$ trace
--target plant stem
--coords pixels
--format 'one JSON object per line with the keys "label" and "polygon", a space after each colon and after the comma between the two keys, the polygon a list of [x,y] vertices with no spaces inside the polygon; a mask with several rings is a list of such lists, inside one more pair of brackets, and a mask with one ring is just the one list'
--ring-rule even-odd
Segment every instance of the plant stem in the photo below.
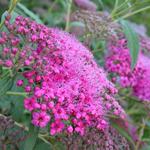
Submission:
{"label": "plant stem", "polygon": [[139,139],[136,144],[135,146],[135,150],[139,150],[140,144],[141,144],[141,140],[144,133],[145,125],[145,121],[143,119],[143,123],[139,134]]}
{"label": "plant stem", "polygon": [[149,6],[142,8],[133,12],[123,16],[120,18],[124,19],[131,16],[143,11],[148,10],[146,9],[150,9],[150,6]]}
{"label": "plant stem", "polygon": [[70,26],[69,28],[70,24],[70,18],[71,12],[72,0],[69,0],[68,4],[67,15],[66,24],[65,31],[69,31],[69,30]]}
{"label": "plant stem", "polygon": [[21,96],[27,97],[28,94],[24,92],[15,92],[9,91],[5,93],[7,94],[6,95]]}
{"label": "plant stem", "polygon": [[51,6],[48,10],[48,11],[50,14],[53,9],[55,5],[58,1],[59,0],[55,0],[51,5]]}
{"label": "plant stem", "polygon": [[111,16],[113,16],[119,9],[123,9],[124,5],[125,7],[128,1],[127,0],[118,6],[118,4],[119,0],[117,3],[117,0],[115,2],[115,6],[111,13]]}
{"label": "plant stem", "polygon": [[[8,14],[11,14],[13,10],[16,6],[19,1],[20,0],[12,0],[14,1],[10,2],[10,5],[8,11],[7,9]],[[0,24],[0,30],[4,24],[5,20],[5,18]]]}

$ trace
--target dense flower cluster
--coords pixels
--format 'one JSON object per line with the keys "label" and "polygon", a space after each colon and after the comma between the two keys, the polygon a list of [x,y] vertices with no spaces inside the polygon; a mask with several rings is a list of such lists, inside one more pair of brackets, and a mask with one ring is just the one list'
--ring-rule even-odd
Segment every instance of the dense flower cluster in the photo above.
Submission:
{"label": "dense flower cluster", "polygon": [[150,78],[149,73],[150,75],[150,70],[149,65],[150,67],[150,61],[149,57],[144,54],[144,52],[147,48],[148,44],[145,44],[145,41],[141,40],[141,51],[139,55],[136,67],[135,67],[133,71],[131,68],[131,61],[130,57],[129,50],[127,47],[127,42],[125,38],[121,38],[120,40],[113,42],[115,41],[112,41],[110,42],[108,47],[109,51],[109,54],[106,59],[106,68],[109,73],[111,73],[112,81],[114,82],[121,83],[119,84],[123,87],[131,87],[133,91],[134,95],[135,95],[140,99],[147,101],[149,101],[150,99],[150,93],[148,92],[150,89]]}
{"label": "dense flower cluster", "polygon": [[112,83],[108,81],[105,74],[102,69],[98,67],[90,51],[73,37],[66,33],[57,29],[52,29],[32,21],[27,18],[25,18],[18,16],[12,25],[9,21],[10,17],[6,17],[5,25],[9,32],[2,32],[0,38],[0,46],[3,47],[1,63],[7,67],[12,68],[19,72],[21,72],[26,81],[20,80],[17,81],[17,86],[24,86],[25,92],[28,92],[28,98],[25,98],[24,103],[25,108],[32,113],[32,123],[36,126],[43,128],[50,122],[50,134],[54,135],[61,132],[71,133],[76,132],[83,136],[86,129],[90,127],[98,128],[99,130],[103,130],[108,126],[108,122],[105,116],[111,112],[123,118],[125,114],[113,95],[117,92]]}
{"label": "dense flower cluster", "polygon": [[85,133],[84,137],[81,137],[79,134],[78,136],[70,135],[65,138],[63,137],[61,140],[66,146],[68,150],[94,150],[92,149],[101,150],[129,150],[131,149],[128,142],[123,136],[119,134],[117,130],[111,127],[109,127],[104,133],[100,132],[99,133],[97,129],[91,129],[87,132]]}

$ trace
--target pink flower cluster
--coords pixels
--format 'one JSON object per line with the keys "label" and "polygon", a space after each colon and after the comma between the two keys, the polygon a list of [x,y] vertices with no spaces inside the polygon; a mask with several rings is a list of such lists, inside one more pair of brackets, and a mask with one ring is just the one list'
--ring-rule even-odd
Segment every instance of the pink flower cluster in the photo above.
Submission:
{"label": "pink flower cluster", "polygon": [[143,48],[144,50],[144,44],[145,46],[147,45],[142,42],[141,43],[141,52],[140,52],[136,66],[133,71],[131,68],[131,60],[129,52],[129,50],[127,47],[127,42],[125,38],[123,38],[114,42],[111,41],[108,46],[109,52],[109,53],[106,58],[106,66],[105,64],[106,69],[110,74],[112,81],[120,84],[122,88],[123,87],[128,87],[132,88],[133,92],[133,94],[137,96],[140,99],[146,101],[150,101],[150,93],[148,92],[150,89],[150,65],[150,58],[144,54]]}
{"label": "pink flower cluster", "polygon": [[[105,74],[102,69],[98,67],[90,51],[86,48],[72,36],[64,32],[57,29],[52,29],[32,21],[27,18],[25,18],[18,16],[13,24],[9,24],[9,17],[6,18],[5,24],[9,32],[1,33],[0,41],[0,45],[5,47],[3,50],[1,63],[8,67],[15,69],[20,72],[21,72],[26,81],[20,80],[16,81],[18,86],[23,86],[25,90],[28,94],[28,98],[25,98],[24,103],[25,108],[32,113],[32,123],[36,126],[43,128],[49,123],[50,125],[50,130],[51,136],[61,132],[70,133],[76,132],[83,136],[86,129],[92,127],[103,131],[108,125],[107,114],[112,112],[117,115],[123,118],[125,116],[124,112],[114,97],[114,95],[117,91],[114,87],[112,83],[108,81]],[[6,58],[10,58],[7,61]]]}

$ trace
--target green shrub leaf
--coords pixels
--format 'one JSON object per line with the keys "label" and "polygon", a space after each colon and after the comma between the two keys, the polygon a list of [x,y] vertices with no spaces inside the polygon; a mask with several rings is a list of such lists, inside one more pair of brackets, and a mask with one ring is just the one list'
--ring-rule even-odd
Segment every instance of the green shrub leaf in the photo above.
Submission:
{"label": "green shrub leaf", "polygon": [[33,150],[36,144],[37,139],[38,135],[38,131],[39,129],[31,124],[30,125],[29,130],[28,137],[25,142],[24,146],[24,150]]}
{"label": "green shrub leaf", "polygon": [[133,70],[137,62],[139,51],[140,46],[139,43],[139,39],[137,34],[134,30],[134,29],[131,28],[128,22],[129,21],[121,20],[120,19],[121,26],[122,24],[123,31],[127,39],[128,44],[128,48],[130,49],[131,65],[131,67]]}
{"label": "green shrub leaf", "polygon": [[23,4],[19,3],[17,4],[17,8],[18,8],[24,12],[24,14],[30,17],[36,21],[38,23],[43,24],[43,23],[39,17],[27,8],[23,5]]}
{"label": "green shrub leaf", "polygon": [[11,88],[13,85],[13,77],[12,79],[11,74],[9,70],[4,70],[0,76],[0,96],[3,96],[10,88],[11,90]]}

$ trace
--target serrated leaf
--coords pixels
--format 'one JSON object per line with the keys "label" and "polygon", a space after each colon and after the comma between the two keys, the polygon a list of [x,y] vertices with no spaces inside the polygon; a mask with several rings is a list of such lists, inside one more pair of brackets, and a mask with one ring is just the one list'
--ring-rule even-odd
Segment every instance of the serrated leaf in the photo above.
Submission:
{"label": "serrated leaf", "polygon": [[38,135],[38,133],[39,129],[31,124],[30,125],[28,135],[28,137],[25,142],[24,146],[24,150],[33,150],[36,144],[37,139]]}
{"label": "serrated leaf", "polygon": [[17,6],[20,10],[22,10],[25,14],[26,15],[30,17],[36,21],[38,23],[43,24],[43,23],[40,18],[26,7],[22,4],[20,3],[18,3]]}
{"label": "serrated leaf", "polygon": [[137,34],[134,30],[134,29],[131,28],[128,22],[129,21],[121,20],[120,19],[121,26],[122,24],[123,31],[127,39],[128,47],[130,50],[131,63],[131,67],[133,70],[137,62],[139,51],[140,46],[139,41],[138,35]]}

